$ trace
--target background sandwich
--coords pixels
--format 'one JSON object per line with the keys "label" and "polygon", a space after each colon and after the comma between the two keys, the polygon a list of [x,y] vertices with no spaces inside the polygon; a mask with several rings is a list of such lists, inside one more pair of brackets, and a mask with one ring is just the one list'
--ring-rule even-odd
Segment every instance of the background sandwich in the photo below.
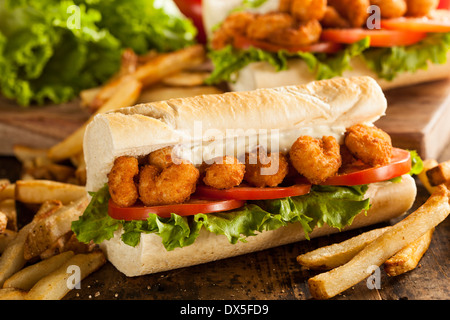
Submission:
{"label": "background sandwich", "polygon": [[[91,202],[79,220],[73,222],[72,228],[80,241],[101,243],[109,260],[122,272],[130,277],[203,263],[264,249],[335,232],[344,229],[361,227],[390,219],[407,211],[415,201],[416,184],[409,174],[415,170],[410,152],[392,147],[389,136],[372,125],[386,110],[386,100],[377,82],[368,77],[319,81],[304,85],[171,100],[132,107],[96,116],[86,129],[84,148],[87,170],[87,190],[92,194]],[[276,170],[266,174],[261,173],[276,163]]]}
{"label": "background sandwich", "polygon": [[440,1],[397,1],[359,0],[355,1],[339,0],[319,0],[305,1],[287,0],[245,1],[237,0],[227,1],[203,0],[203,21],[212,51],[210,56],[215,70],[209,80],[212,84],[225,80],[235,92],[278,86],[292,85],[339,76],[349,76],[368,75],[377,80],[383,89],[445,78],[450,74],[450,39],[449,8],[436,10]]}

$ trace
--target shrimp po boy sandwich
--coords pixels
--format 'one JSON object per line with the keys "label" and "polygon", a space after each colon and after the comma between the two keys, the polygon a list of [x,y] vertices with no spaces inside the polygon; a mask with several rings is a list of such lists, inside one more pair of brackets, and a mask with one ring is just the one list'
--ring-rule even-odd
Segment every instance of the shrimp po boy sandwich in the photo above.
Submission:
{"label": "shrimp po boy sandwich", "polygon": [[385,89],[421,83],[450,77],[450,10],[438,8],[439,0],[272,0],[254,1],[232,0],[227,1],[203,0],[203,22],[209,40],[210,54],[214,70],[208,81],[212,83],[227,81],[233,91],[245,91],[261,88],[307,83],[314,80],[328,79],[338,76],[372,76]]}
{"label": "shrimp po boy sandwich", "polygon": [[174,99],[124,108],[114,112],[97,115],[87,128],[84,141],[84,151],[87,168],[87,189],[91,196],[91,202],[79,220],[73,222],[72,228],[80,241],[100,243],[111,263],[127,276],[136,276],[200,264],[377,223],[399,216],[412,207],[416,194],[416,185],[410,174],[414,167],[410,152],[392,146],[390,136],[372,124],[386,111],[386,100],[377,82],[369,77],[326,79],[302,85]]}

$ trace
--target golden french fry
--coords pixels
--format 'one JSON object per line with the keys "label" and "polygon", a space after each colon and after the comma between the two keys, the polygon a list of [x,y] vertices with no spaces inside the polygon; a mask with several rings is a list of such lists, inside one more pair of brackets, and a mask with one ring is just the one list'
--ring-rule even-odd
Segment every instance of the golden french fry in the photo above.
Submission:
{"label": "golden french fry", "polygon": [[416,267],[420,260],[427,250],[430,244],[434,228],[432,228],[427,232],[416,240],[408,245],[386,261],[384,264],[384,269],[386,273],[390,276],[396,276],[414,269]]}
{"label": "golden french fry", "polygon": [[8,221],[7,224],[6,228],[10,230],[17,231],[17,213],[16,209],[15,200],[13,199],[5,199],[7,200],[0,201],[0,212],[1,212],[6,215]]}
{"label": "golden french fry", "polygon": [[3,233],[0,234],[0,254],[2,254],[11,241],[14,240],[17,235],[17,232],[15,231],[10,230],[6,229]]}
{"label": "golden french fry", "polygon": [[0,287],[2,287],[5,280],[18,271],[23,267],[26,263],[23,252],[25,242],[29,232],[35,223],[31,222],[20,230],[14,240],[10,242],[2,254],[0,258]]}
{"label": "golden french fry", "polygon": [[89,198],[85,194],[85,196],[67,205],[62,206],[50,215],[40,220],[32,227],[27,236],[24,246],[24,257],[28,260],[38,256],[43,252],[48,249],[60,238],[71,231],[71,225],[72,221],[77,220],[89,203]]}
{"label": "golden french fry", "polygon": [[175,87],[192,87],[199,86],[203,85],[205,80],[210,74],[209,72],[195,72],[183,71],[178,73],[177,73],[164,78],[161,82],[165,85]]}
{"label": "golden french fry", "polygon": [[114,93],[108,101],[98,109],[96,113],[91,116],[88,121],[65,139],[48,150],[48,157],[54,161],[59,161],[71,158],[71,157],[80,153],[83,151],[83,140],[86,127],[98,113],[102,113],[133,105],[137,100],[141,92],[142,84],[134,76],[128,76],[123,78],[123,84],[117,88]]}
{"label": "golden french fry", "polygon": [[59,268],[37,282],[29,291],[25,297],[26,300],[60,300],[77,284],[72,282],[73,274],[74,270],[80,270],[79,280],[82,280],[105,264],[106,259],[102,251],[98,250],[87,254],[78,254],[74,256]]}
{"label": "golden french fry", "polygon": [[297,262],[302,265],[308,268],[318,270],[329,270],[344,264],[351,260],[354,256],[370,243],[390,228],[388,227],[376,229],[366,232],[342,242],[323,247],[317,249],[301,255],[297,256]]}
{"label": "golden french fry", "polygon": [[431,195],[434,191],[435,187],[431,186],[427,176],[427,171],[432,168],[438,166],[438,162],[436,160],[432,159],[427,159],[423,161],[423,168],[422,172],[417,175],[419,179]]}
{"label": "golden french fry", "polygon": [[426,171],[426,174],[428,179],[431,186],[436,186],[445,183],[450,180],[450,160],[443,162],[432,168]]}
{"label": "golden french fry", "polygon": [[25,203],[36,204],[40,204],[48,200],[59,200],[64,204],[66,204],[86,196],[86,191],[84,186],[81,186],[49,180],[20,180],[16,182],[15,195],[15,199]]}
{"label": "golden french fry", "polygon": [[48,275],[54,271],[58,269],[65,263],[75,255],[72,251],[67,251],[54,256],[46,260],[42,260],[19,271],[13,275],[4,282],[3,288],[13,288],[20,289],[26,291],[30,290],[39,280]]}
{"label": "golden french fry", "polygon": [[14,199],[15,191],[15,184],[5,183],[0,185],[0,201],[2,201],[6,199]]}
{"label": "golden french fry", "polygon": [[450,212],[449,195],[449,190],[441,184],[425,203],[415,211],[396,224],[368,245],[347,263],[330,271],[316,275],[308,280],[309,290],[314,299],[327,299],[335,296],[368,277],[373,271],[374,266],[379,266],[400,250],[414,241],[444,220]]}
{"label": "golden french fry", "polygon": [[0,211],[0,234],[4,232],[5,231],[7,227],[8,219],[6,215],[5,213],[4,215],[4,213]]}
{"label": "golden french fry", "polygon": [[204,62],[205,58],[205,50],[201,44],[195,45],[176,51],[159,55],[140,66],[136,70],[133,74],[138,80],[142,82],[144,86],[149,86],[159,82],[164,78],[168,76],[179,72],[183,70]]}
{"label": "golden french fry", "polygon": [[13,288],[4,288],[0,289],[0,300],[25,300],[25,296],[27,292],[19,289]]}

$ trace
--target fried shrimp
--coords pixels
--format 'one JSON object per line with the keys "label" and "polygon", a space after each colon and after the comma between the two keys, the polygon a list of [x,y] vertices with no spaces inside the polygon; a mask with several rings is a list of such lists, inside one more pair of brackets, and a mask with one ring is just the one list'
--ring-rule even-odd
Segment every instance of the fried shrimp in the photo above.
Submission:
{"label": "fried shrimp", "polygon": [[259,40],[266,40],[271,37],[272,33],[290,28],[294,26],[294,20],[292,16],[286,13],[281,13],[273,12],[275,13],[270,13],[258,15],[250,22],[246,29],[246,34],[248,38]]}
{"label": "fried shrimp", "polygon": [[148,163],[156,167],[160,170],[166,169],[169,165],[173,164],[173,152],[172,154],[173,148],[171,147],[164,147],[166,148],[159,149],[150,153],[148,156]]}
{"label": "fried shrimp", "polygon": [[199,171],[192,164],[185,162],[178,164],[172,164],[163,170],[162,171],[152,165],[145,165],[141,170],[139,178],[139,191],[140,199],[144,205],[149,206],[174,204],[181,203],[189,199],[191,194],[195,192],[197,181],[199,177]]}
{"label": "fried shrimp", "polygon": [[396,18],[404,16],[407,10],[406,0],[370,0],[370,4],[373,5],[377,5],[380,9],[381,17],[384,18]]}
{"label": "fried shrimp", "polygon": [[350,27],[350,23],[339,14],[336,10],[336,9],[330,6],[327,6],[325,13],[323,17],[320,22],[323,27],[328,28],[348,28]]}
{"label": "fried shrimp", "polygon": [[108,182],[109,192],[114,203],[121,207],[128,207],[134,204],[138,198],[138,189],[133,178],[139,174],[138,160],[136,158],[129,156],[121,156],[115,160],[112,168],[108,176]]}
{"label": "fried shrimp", "polygon": [[244,178],[245,170],[245,165],[238,160],[234,157],[230,156],[224,156],[218,161],[209,166],[205,170],[205,175],[202,181],[207,185],[217,189],[229,189],[233,187],[237,186],[241,183]]}
{"label": "fried shrimp", "polygon": [[311,44],[315,43],[319,40],[322,30],[321,24],[316,20],[308,20],[310,21],[300,24],[297,28],[292,28],[284,29],[273,32],[268,40],[269,42],[280,45],[293,46],[302,46]]}
{"label": "fried shrimp", "polygon": [[382,130],[376,127],[358,124],[351,127],[346,130],[344,141],[345,145],[354,157],[365,163],[373,166],[378,165],[384,165],[390,162],[392,154],[392,145],[390,136]]}
{"label": "fried shrimp", "polygon": [[289,171],[289,165],[286,156],[281,153],[268,153],[256,152],[254,153],[246,154],[245,173],[244,180],[255,187],[274,187],[282,183]]}
{"label": "fried shrimp", "polygon": [[235,36],[238,35],[245,35],[248,25],[255,19],[255,15],[251,13],[247,12],[238,12],[230,15],[225,19],[219,29],[214,32],[211,42],[212,49],[218,50],[223,48],[227,45],[232,43]]}
{"label": "fried shrimp", "polygon": [[308,179],[312,184],[318,184],[335,175],[339,170],[342,161],[340,153],[340,147],[336,139],[331,136],[325,136],[321,139],[315,139],[309,136],[301,136],[293,144],[290,151],[290,159],[292,164],[297,171]]}
{"label": "fried shrimp", "polygon": [[290,11],[294,17],[300,21],[321,20],[324,16],[327,5],[327,0],[292,0],[290,7]]}
{"label": "fried shrimp", "polygon": [[407,6],[407,10],[406,15],[411,16],[418,17],[427,16],[431,11],[436,9],[439,4],[439,0],[406,0]]}
{"label": "fried shrimp", "polygon": [[368,16],[367,9],[370,5],[370,0],[328,0],[328,5],[334,7],[339,14],[341,16],[348,20],[352,28],[353,27],[359,27],[363,26],[366,22]]}

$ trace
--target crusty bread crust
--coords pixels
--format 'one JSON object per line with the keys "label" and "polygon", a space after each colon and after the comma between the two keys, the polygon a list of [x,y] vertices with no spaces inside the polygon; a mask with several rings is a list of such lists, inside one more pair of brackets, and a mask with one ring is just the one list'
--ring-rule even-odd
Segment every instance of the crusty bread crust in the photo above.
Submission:
{"label": "crusty bread crust", "polygon": [[[300,222],[271,231],[266,231],[247,238],[247,242],[239,242],[235,244],[230,244],[225,236],[211,233],[203,229],[194,243],[188,247],[178,248],[172,251],[167,251],[162,244],[160,236],[153,234],[141,234],[140,244],[135,247],[128,246],[121,241],[120,237],[122,230],[117,231],[111,240],[105,241],[101,245],[106,254],[109,261],[120,271],[129,277],[160,272],[209,262],[275,247],[304,240],[305,236]],[[414,179],[408,175],[404,175],[401,182],[385,182],[370,184],[366,195],[371,201],[371,207],[366,216],[362,213],[356,216],[352,224],[343,230],[349,230],[382,222],[399,216],[411,208],[416,196],[416,187]],[[311,238],[339,232],[338,229],[325,225],[316,229],[310,234]]]}

